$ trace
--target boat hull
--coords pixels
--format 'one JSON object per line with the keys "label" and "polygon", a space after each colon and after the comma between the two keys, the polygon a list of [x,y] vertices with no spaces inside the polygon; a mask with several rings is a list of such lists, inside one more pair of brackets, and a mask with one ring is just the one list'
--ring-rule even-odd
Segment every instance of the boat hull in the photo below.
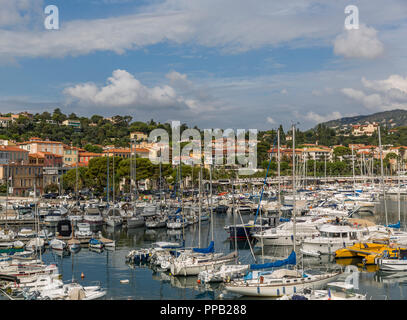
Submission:
{"label": "boat hull", "polygon": [[294,282],[287,283],[287,281],[281,282],[274,284],[261,284],[260,282],[256,285],[251,284],[246,286],[245,282],[241,281],[237,284],[230,283],[225,285],[225,289],[229,292],[246,296],[253,296],[260,297],[258,296],[269,297],[280,297],[284,295],[296,294],[298,292],[306,288],[312,288],[316,289],[324,287],[327,283],[331,282],[339,277],[341,273],[334,273],[332,274],[316,276],[311,276],[307,278],[303,278],[294,283]]}

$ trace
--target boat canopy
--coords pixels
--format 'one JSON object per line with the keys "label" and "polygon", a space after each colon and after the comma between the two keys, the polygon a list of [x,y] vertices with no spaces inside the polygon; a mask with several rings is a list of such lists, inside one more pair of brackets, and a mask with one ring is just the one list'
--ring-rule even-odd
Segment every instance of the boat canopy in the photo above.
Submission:
{"label": "boat canopy", "polygon": [[386,226],[392,228],[400,229],[401,225],[399,220],[397,223],[398,224],[390,224]]}
{"label": "boat canopy", "polygon": [[296,263],[296,255],[295,251],[292,251],[288,258],[283,260],[278,260],[273,262],[261,264],[251,264],[250,267],[251,270],[256,270],[268,268],[274,268],[281,267],[285,265],[295,265]]}
{"label": "boat canopy", "polygon": [[193,248],[193,251],[197,253],[205,253],[203,254],[209,253],[213,253],[214,251],[214,241],[211,241],[208,247],[206,248]]}

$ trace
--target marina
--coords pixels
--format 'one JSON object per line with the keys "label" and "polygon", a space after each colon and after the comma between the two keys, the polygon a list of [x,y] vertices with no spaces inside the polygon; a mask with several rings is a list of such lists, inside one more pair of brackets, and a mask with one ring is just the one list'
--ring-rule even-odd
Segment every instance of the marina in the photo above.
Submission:
{"label": "marina", "polygon": [[[228,292],[224,289],[226,277],[214,282],[204,281],[205,277],[197,274],[189,276],[171,274],[171,270],[165,270],[142,259],[134,263],[129,263],[126,258],[130,251],[144,248],[146,252],[157,243],[180,244],[185,240],[185,248],[197,247],[200,239],[202,249],[211,244],[211,233],[213,229],[215,252],[227,254],[234,253],[237,245],[241,276],[247,274],[247,266],[255,262],[260,263],[287,258],[292,250],[290,245],[271,245],[261,246],[261,241],[237,239],[230,238],[224,227],[236,223],[236,218],[230,209],[226,213],[213,214],[213,219],[202,222],[199,231],[199,223],[192,224],[183,230],[163,227],[151,229],[144,226],[129,229],[126,223],[115,227],[106,225],[92,227],[92,236],[80,239],[81,249],[75,253],[68,252],[64,253],[51,249],[47,242],[41,258],[45,264],[56,264],[62,281],[67,284],[73,279],[83,286],[88,286],[96,283],[107,292],[101,299],[124,300],[131,299],[150,299],[155,300],[170,299],[252,299],[241,295]],[[405,276],[378,270],[376,266],[368,268],[364,267],[360,260],[350,261],[359,268],[358,291],[369,299],[385,299],[394,300],[403,299],[406,293],[402,284]],[[302,262],[306,270],[337,270],[341,267],[345,268],[349,261],[337,260],[331,255],[324,255],[316,257],[304,255]],[[375,224],[383,224],[385,220],[383,199],[379,199],[375,204],[372,212],[361,212],[353,218],[368,220]],[[387,198],[388,221],[397,221],[399,202],[392,196]],[[94,248],[89,246],[89,240],[93,237],[115,241],[115,247]],[[241,215],[243,222],[248,223],[254,219],[255,213]],[[407,202],[405,197],[401,196],[401,212],[405,212]],[[400,217],[402,227],[406,218],[404,214]],[[67,243],[70,237],[58,237]],[[30,226],[31,221],[27,220],[23,227]],[[18,228],[19,224],[9,228]],[[29,241],[17,237],[18,240]],[[301,254],[297,247],[297,255]],[[56,228],[49,231],[57,232]],[[200,230],[201,237],[197,237]]]}

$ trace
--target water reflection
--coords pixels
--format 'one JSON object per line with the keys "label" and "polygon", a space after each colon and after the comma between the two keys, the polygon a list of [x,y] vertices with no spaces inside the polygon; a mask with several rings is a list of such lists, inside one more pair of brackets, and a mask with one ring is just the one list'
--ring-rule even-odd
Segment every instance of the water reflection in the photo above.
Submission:
{"label": "water reflection", "polygon": [[[220,294],[224,294],[226,299],[241,299],[240,297],[228,295],[223,292],[222,284],[197,284],[197,277],[178,277],[170,276],[168,272],[153,270],[146,264],[127,264],[125,258],[130,250],[138,248],[149,247],[153,242],[162,241],[179,242],[184,239],[186,247],[197,247],[199,243],[199,229],[197,224],[180,230],[168,230],[164,228],[158,229],[111,227],[92,226],[92,231],[97,233],[101,230],[102,236],[116,241],[116,248],[112,250],[88,249],[85,244],[77,254],[61,255],[47,248],[43,255],[43,259],[49,263],[57,263],[65,281],[70,281],[74,278],[84,285],[89,285],[94,281],[100,281],[100,285],[108,290],[106,299],[219,299]],[[332,256],[310,257],[303,257],[298,253],[299,268],[303,266],[305,270],[314,269],[323,270],[337,268],[345,268],[349,265],[357,266],[359,271],[359,292],[368,294],[373,299],[404,299],[407,295],[407,273],[386,274],[377,272],[377,266],[363,266],[361,259],[342,259],[334,260]],[[242,264],[261,263],[287,258],[292,250],[292,246],[268,247],[261,248],[261,244],[245,240],[236,242],[228,239],[228,234],[224,229],[224,225],[236,223],[232,214],[220,214],[215,216],[213,223],[215,247],[215,251],[227,253],[237,250]],[[362,212],[359,217],[381,224],[385,224],[384,204],[383,200],[374,207],[374,213]],[[212,239],[211,228],[211,222],[206,222],[201,224],[200,237],[201,248],[207,246]],[[394,223],[398,221],[398,202],[389,198],[386,202],[389,223]],[[405,221],[406,197],[401,202],[401,226],[406,226]],[[244,222],[253,219],[253,216],[243,215]],[[86,276],[81,278],[82,273]]]}

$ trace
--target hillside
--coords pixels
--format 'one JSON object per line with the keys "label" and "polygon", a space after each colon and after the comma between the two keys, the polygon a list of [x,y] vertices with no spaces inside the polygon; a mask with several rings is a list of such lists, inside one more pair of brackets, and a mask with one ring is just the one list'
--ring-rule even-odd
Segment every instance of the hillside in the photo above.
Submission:
{"label": "hillside", "polygon": [[395,109],[397,110],[393,110],[375,113],[370,115],[362,115],[351,117],[346,117],[321,123],[322,124],[329,127],[340,127],[348,125],[361,124],[368,122],[375,122],[379,123],[383,126],[390,128],[402,126],[407,126],[407,110]]}

